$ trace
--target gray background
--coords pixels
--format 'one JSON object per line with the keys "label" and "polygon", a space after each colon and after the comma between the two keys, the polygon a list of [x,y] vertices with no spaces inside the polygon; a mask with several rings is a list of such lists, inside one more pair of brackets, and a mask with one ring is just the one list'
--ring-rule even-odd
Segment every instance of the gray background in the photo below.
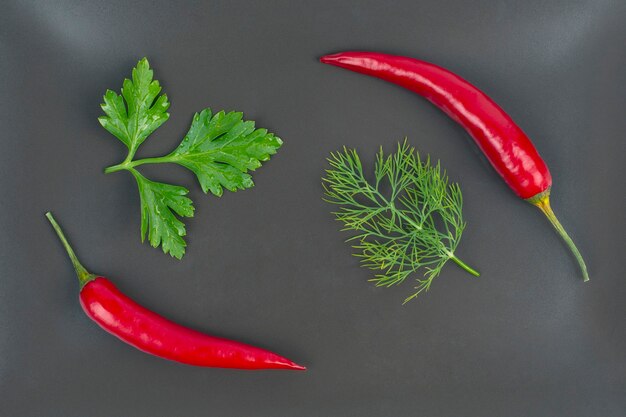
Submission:
{"label": "gray background", "polygon": [[[624,141],[626,8],[624,1],[439,1],[399,2],[237,2],[155,2],[3,1],[0,17],[0,193],[0,415],[5,416],[531,416],[626,416],[626,281],[624,277]],[[468,226],[457,254],[483,273],[475,280],[451,263],[426,296],[403,307],[400,302],[412,289],[411,281],[392,289],[378,289],[365,282],[371,273],[359,267],[321,196],[320,180],[328,153],[344,145],[357,147],[369,163],[378,144],[389,149],[406,135],[420,150],[442,160],[452,179],[462,183]],[[144,167],[149,178],[187,185],[196,206],[196,217],[188,221],[188,254],[181,263],[140,242],[137,187],[128,173],[102,174],[103,167],[122,161],[126,148],[97,124],[101,97],[107,87],[117,90],[135,62],[147,55],[172,102],[171,119],[140,148],[139,156],[159,156],[174,147],[185,133],[194,112],[206,107],[239,110],[285,139],[280,153],[254,175],[256,188],[218,198],[203,195],[191,174],[176,167]],[[422,98],[386,83],[317,63],[319,55],[346,49],[377,50],[419,57],[452,69],[485,90],[528,132],[554,174],[553,206],[585,256],[593,279],[584,285],[574,262],[539,211],[517,199],[486,163],[464,131]],[[69,262],[43,214],[53,209],[87,267],[112,278],[123,291],[164,315],[194,328],[270,348],[310,367],[306,373],[240,371],[192,368],[144,355],[104,333],[85,317],[77,301],[77,285]]]}

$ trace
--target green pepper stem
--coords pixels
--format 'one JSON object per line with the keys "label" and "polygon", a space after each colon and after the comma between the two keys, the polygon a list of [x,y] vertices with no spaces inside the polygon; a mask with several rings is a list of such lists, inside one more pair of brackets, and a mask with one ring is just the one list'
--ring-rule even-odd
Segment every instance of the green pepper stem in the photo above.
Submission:
{"label": "green pepper stem", "polygon": [[589,281],[589,277],[586,265],[582,256],[578,249],[555,215],[550,205],[549,194],[546,194],[535,200],[530,202],[541,210],[548,219],[554,228],[564,241],[579,264],[583,277],[583,282]]}
{"label": "green pepper stem", "polygon": [[61,228],[54,218],[51,212],[46,212],[46,216],[52,225],[63,245],[66,250],[76,272],[81,288],[87,283],[95,278],[95,275],[90,273],[84,267],[79,261],[63,232]]}
{"label": "green pepper stem", "polygon": [[472,268],[466,264],[461,260],[455,256],[454,255],[449,258],[453,261],[459,266],[466,271],[474,276],[479,277],[480,273]]}

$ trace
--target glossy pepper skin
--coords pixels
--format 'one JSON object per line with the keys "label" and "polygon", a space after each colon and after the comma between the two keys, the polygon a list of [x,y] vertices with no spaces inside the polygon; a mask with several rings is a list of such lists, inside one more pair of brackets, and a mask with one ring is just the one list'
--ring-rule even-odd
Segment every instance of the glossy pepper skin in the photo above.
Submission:
{"label": "glossy pepper skin", "polygon": [[266,350],[234,341],[207,335],[177,324],[143,307],[124,294],[109,279],[89,273],[79,262],[63,233],[51,214],[46,214],[64,245],[75,267],[81,286],[79,299],[84,312],[103,329],[130,345],[144,352],[163,358],[195,366],[244,369],[248,370],[279,369],[304,370],[305,368],[288,359]]}
{"label": "glossy pepper skin", "polygon": [[483,92],[459,76],[439,66],[413,58],[372,52],[349,51],[323,56],[321,62],[379,78],[406,88],[426,98],[460,124],[470,135],[508,186],[521,198],[536,206],[543,212],[571,250],[581,269],[584,281],[589,280],[586,266],[580,253],[550,208],[549,197],[552,184],[552,178],[547,166],[528,137],[506,112]]}
{"label": "glossy pepper skin", "polygon": [[552,184],[552,180],[549,170],[529,138],[499,106],[484,93],[462,78],[445,69],[430,63],[411,58],[370,52],[344,52],[322,57],[321,62],[383,79],[415,92],[426,98],[463,126],[486,156],[495,169],[514,192],[523,199],[533,198],[549,189]]}

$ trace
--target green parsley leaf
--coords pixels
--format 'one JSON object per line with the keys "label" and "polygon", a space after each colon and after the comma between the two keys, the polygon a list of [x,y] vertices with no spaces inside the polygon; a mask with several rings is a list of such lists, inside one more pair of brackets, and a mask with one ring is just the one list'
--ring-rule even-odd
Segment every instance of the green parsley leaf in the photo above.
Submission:
{"label": "green parsley leaf", "polygon": [[131,172],[136,179],[140,195],[141,205],[141,238],[143,243],[147,234],[150,244],[155,248],[161,245],[164,253],[170,253],[173,257],[181,259],[185,252],[186,243],[183,238],[186,234],[185,226],[174,214],[183,217],[193,217],[194,211],[192,200],[187,197],[188,190],[183,187],[152,181],[146,178],[133,168]]}
{"label": "green parsley leaf", "polygon": [[158,81],[153,79],[153,73],[146,58],[143,58],[132,71],[132,80],[126,79],[120,95],[110,90],[106,92],[102,106],[105,115],[98,118],[102,126],[127,146],[128,154],[123,162],[105,169],[105,174],[125,170],[134,176],[138,184],[141,201],[141,232],[142,242],[147,237],[153,247],[162,246],[162,250],[179,259],[184,255],[186,244],[183,238],[186,234],[185,225],[178,217],[192,217],[194,209],[186,188],[152,181],[140,174],[136,167],[146,164],[173,163],[183,166],[195,173],[204,192],[221,196],[224,188],[233,191],[254,187],[250,171],[256,170],[282,146],[282,140],[265,129],[256,129],[253,121],[244,121],[242,112],[222,112],[213,114],[209,108],[195,114],[190,128],[180,145],[169,154],[165,156],[133,160],[134,156],[141,144],[170,117],[167,111],[170,104],[165,94],[159,96],[161,89]]}
{"label": "green parsley leaf", "polygon": [[122,96],[108,89],[104,98],[104,103],[100,105],[106,115],[98,118],[101,125],[129,148],[129,161],[144,140],[169,118],[169,113],[166,112],[170,105],[166,94],[159,96],[161,89],[159,82],[153,79],[153,73],[146,58],[143,58],[132,71],[132,81],[126,78],[123,83]]}
{"label": "green parsley leaf", "polygon": [[195,114],[189,131],[179,146],[169,155],[164,159],[183,166],[195,173],[202,188],[205,193],[209,191],[217,196],[221,196],[224,188],[232,191],[254,187],[254,183],[247,171],[253,171],[262,165],[263,161],[269,160],[271,155],[275,154],[282,144],[282,140],[265,129],[256,129],[253,121],[242,121],[243,113],[221,111],[213,115],[210,109],[205,109],[199,114]]}

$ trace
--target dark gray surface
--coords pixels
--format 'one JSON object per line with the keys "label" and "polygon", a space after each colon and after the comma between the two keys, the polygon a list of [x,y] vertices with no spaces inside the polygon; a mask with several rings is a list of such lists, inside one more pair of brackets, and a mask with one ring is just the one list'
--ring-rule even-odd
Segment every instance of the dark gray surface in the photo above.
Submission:
{"label": "dark gray surface", "polygon": [[[398,2],[137,2],[3,1],[0,17],[0,191],[0,416],[8,416],[466,416],[626,416],[626,282],[623,271],[625,224],[624,140],[626,7],[624,1],[440,1]],[[425,297],[402,307],[412,282],[393,289],[377,289],[365,282],[371,273],[359,267],[321,196],[320,178],[327,153],[343,145],[356,146],[370,162],[379,143],[389,148],[403,137],[440,160],[463,188],[468,227],[457,253],[483,273],[477,280],[450,264]],[[171,149],[186,131],[193,112],[206,107],[239,110],[285,139],[279,155],[255,174],[255,189],[218,198],[203,195],[192,176],[180,168],[145,168],[151,178],[186,184],[197,207],[196,217],[188,222],[189,252],[181,263],[139,241],[138,194],[128,173],[102,175],[102,168],[124,158],[125,148],[98,125],[99,103],[106,88],[118,89],[137,59],[148,56],[172,103],[170,120],[143,145],[139,156],[159,155]],[[348,49],[377,50],[420,57],[450,68],[485,90],[529,133],[555,177],[553,206],[585,256],[593,279],[584,285],[574,262],[540,213],[517,199],[486,164],[463,130],[421,98],[388,84],[317,63],[318,55]],[[144,355],[104,333],[83,315],[71,266],[43,214],[53,209],[88,268],[110,277],[136,300],[183,324],[273,349],[309,366],[307,373],[234,371],[191,368]]]}

